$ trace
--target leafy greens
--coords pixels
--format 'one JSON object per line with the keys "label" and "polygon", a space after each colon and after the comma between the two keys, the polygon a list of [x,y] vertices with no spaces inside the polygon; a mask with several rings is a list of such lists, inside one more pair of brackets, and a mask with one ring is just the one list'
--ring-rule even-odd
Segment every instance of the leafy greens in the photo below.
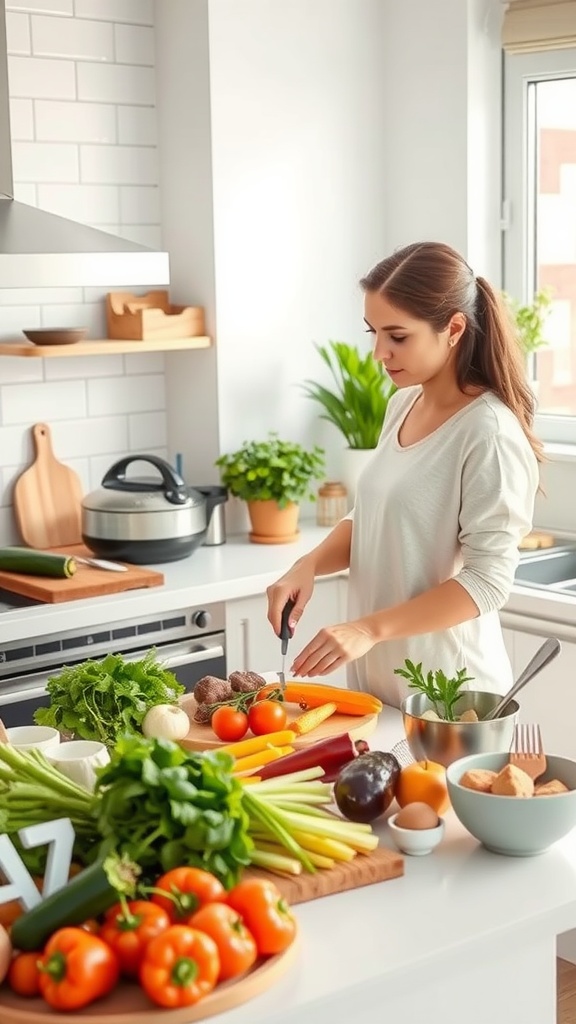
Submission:
{"label": "leafy greens", "polygon": [[460,669],[455,677],[449,679],[442,670],[430,671],[424,676],[422,669],[422,663],[415,664],[407,658],[405,662],[406,668],[395,669],[395,673],[407,679],[411,688],[418,689],[427,696],[440,718],[449,721],[455,721],[454,712],[454,706],[462,695],[461,688],[466,682],[472,681],[472,677],[466,676],[466,668]]}

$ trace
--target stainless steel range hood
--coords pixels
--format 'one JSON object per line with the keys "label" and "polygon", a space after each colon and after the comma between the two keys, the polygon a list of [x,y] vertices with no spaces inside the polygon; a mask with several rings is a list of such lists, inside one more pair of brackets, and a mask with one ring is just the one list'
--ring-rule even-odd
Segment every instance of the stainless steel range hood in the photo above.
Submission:
{"label": "stainless steel range hood", "polygon": [[79,286],[140,286],[169,284],[169,261],[167,252],[159,252],[110,234],[46,212],[14,200],[11,149],[5,8],[5,0],[0,0],[0,288]]}

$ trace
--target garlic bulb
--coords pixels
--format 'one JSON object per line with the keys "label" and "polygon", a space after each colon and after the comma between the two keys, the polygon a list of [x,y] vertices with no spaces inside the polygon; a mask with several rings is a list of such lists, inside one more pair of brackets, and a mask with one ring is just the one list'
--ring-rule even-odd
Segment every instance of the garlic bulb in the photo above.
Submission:
{"label": "garlic bulb", "polygon": [[148,738],[154,738],[170,740],[176,742],[182,739],[188,734],[190,727],[190,721],[186,712],[176,705],[162,704],[151,707],[146,714],[142,723],[142,733]]}

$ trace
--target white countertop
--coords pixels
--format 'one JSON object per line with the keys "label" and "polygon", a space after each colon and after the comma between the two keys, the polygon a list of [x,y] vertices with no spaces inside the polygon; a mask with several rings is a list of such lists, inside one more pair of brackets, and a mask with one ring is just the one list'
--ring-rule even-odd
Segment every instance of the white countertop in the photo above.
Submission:
{"label": "white countertop", "polygon": [[[215,1024],[275,1024],[304,1020],[349,1020],[337,1013],[353,991],[371,992],[384,979],[387,998],[407,991],[416,978],[422,983],[434,975],[448,986],[458,973],[458,964],[497,956],[497,944],[514,941],[518,933],[552,937],[576,924],[576,831],[543,855],[527,858],[510,858],[487,852],[465,831],[450,810],[446,816],[446,835],[440,846],[427,857],[405,857],[405,876],[320,899],[296,907],[301,945],[297,961],[268,993],[230,1012],[213,1018]],[[403,735],[400,713],[387,707],[381,716],[381,723],[369,741],[371,748],[389,750]],[[386,1003],[373,1004],[369,1024],[385,1019]],[[376,828],[384,845],[394,847],[385,821]],[[448,1019],[438,1006],[425,1017],[430,1024]],[[325,1001],[332,1009],[332,1018],[322,1008]],[[424,1020],[411,1020],[409,1024],[424,1024]],[[466,1020],[477,1021],[472,1011]],[[394,803],[388,814],[398,809]]]}
{"label": "white countertop", "polygon": [[[108,622],[215,602],[231,600],[264,593],[267,586],[281,575],[295,560],[322,540],[329,531],[311,523],[303,524],[300,539],[296,542],[284,545],[260,545],[251,543],[246,534],[229,537],[225,544],[212,547],[200,547],[189,557],[176,562],[152,566],[164,574],[164,586],[128,591],[120,594],[14,610],[0,615],[0,643],[49,635],[59,631],[101,625]],[[576,597],[515,587],[505,611],[506,615],[531,617],[536,623],[565,623],[568,629],[573,628],[576,641]]]}

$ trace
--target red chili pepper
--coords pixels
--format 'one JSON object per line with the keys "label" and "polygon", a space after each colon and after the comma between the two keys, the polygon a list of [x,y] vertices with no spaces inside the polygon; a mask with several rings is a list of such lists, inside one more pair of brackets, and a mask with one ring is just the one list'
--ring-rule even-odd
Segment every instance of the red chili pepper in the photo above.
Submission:
{"label": "red chili pepper", "polygon": [[322,767],[329,778],[337,774],[340,769],[360,754],[369,751],[368,744],[363,740],[354,740],[347,732],[342,734],[322,740],[277,759],[260,768],[254,773],[262,780],[308,769],[312,767]]}

